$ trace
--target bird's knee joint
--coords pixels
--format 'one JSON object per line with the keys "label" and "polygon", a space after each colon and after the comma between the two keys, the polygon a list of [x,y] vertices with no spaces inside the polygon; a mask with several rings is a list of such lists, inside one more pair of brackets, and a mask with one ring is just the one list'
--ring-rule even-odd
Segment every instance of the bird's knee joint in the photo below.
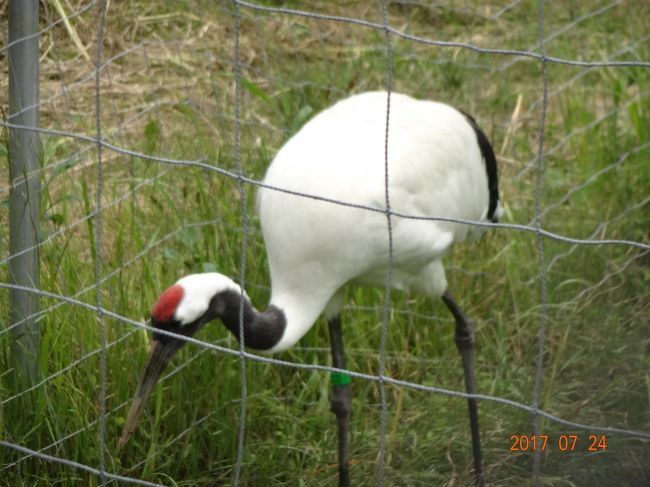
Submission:
{"label": "bird's knee joint", "polygon": [[349,415],[351,408],[351,388],[348,384],[344,386],[338,386],[334,387],[333,393],[331,401],[331,405],[330,410],[338,416],[343,415]]}
{"label": "bird's knee joint", "polygon": [[467,329],[462,331],[457,331],[455,335],[455,342],[457,347],[460,352],[473,349],[474,345],[474,336],[473,331]]}
{"label": "bird's knee joint", "polygon": [[330,410],[337,416],[346,416],[350,414],[351,410],[349,403],[343,401],[339,401],[332,399]]}

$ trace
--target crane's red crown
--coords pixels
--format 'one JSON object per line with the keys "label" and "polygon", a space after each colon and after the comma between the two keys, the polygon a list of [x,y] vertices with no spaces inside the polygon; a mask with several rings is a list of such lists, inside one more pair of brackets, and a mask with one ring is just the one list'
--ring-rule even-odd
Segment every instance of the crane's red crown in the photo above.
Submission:
{"label": "crane's red crown", "polygon": [[162,293],[153,307],[151,313],[153,320],[159,322],[166,322],[172,319],[176,310],[184,295],[184,288],[177,284],[168,288]]}

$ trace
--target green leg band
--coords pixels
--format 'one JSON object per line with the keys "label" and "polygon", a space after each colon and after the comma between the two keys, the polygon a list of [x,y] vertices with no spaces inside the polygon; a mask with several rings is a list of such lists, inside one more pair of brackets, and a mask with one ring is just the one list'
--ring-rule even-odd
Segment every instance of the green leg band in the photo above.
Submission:
{"label": "green leg band", "polygon": [[345,373],[337,372],[331,372],[331,382],[334,387],[340,386],[350,385],[352,380],[351,376]]}

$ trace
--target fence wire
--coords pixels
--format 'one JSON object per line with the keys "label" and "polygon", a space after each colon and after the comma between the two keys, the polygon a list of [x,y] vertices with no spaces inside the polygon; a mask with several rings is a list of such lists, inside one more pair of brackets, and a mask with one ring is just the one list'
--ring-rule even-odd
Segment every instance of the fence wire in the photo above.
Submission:
{"label": "fence wire", "polygon": [[[615,251],[625,256],[610,264],[597,282],[581,288],[559,304],[576,314],[597,297],[614,278],[646,263],[650,245],[646,237],[606,238],[608,228],[646,210],[650,197],[634,200],[597,222],[562,226],[553,217],[599,182],[629,166],[647,164],[648,138],[615,148],[581,180],[570,185],[556,200],[546,202],[545,189],[556,175],[548,161],[578,147],[582,136],[607,124],[619,125],[622,112],[634,119],[650,92],[616,85],[614,108],[603,107],[598,114],[559,137],[548,133],[550,110],[562,110],[563,99],[587,76],[626,69],[649,70],[650,62],[641,58],[650,36],[636,38],[607,52],[604,59],[575,58],[547,54],[575,30],[627,7],[622,0],[594,5],[587,11],[574,12],[560,24],[541,0],[537,1],[537,30],[524,49],[495,47],[478,37],[442,39],[445,23],[461,20],[473,28],[483,22],[497,30],[506,19],[528,7],[526,2],[516,1],[482,7],[466,2],[383,1],[369,3],[355,15],[319,4],[310,9],[279,7],[238,0],[193,5],[199,9],[216,9],[225,22],[221,25],[199,11],[179,12],[133,1],[128,7],[136,20],[116,19],[111,3],[104,0],[62,6],[57,19],[45,4],[41,22],[42,93],[38,106],[43,115],[40,128],[11,124],[4,115],[1,127],[36,132],[44,139],[43,163],[39,174],[51,205],[43,209],[45,234],[37,246],[53,277],[43,289],[9,283],[6,269],[11,260],[35,248],[0,255],[1,289],[25,291],[41,297],[41,310],[14,324],[1,319],[0,344],[8,346],[10,333],[27,320],[35,319],[45,328],[68,316],[78,319],[82,310],[97,318],[97,335],[78,327],[55,333],[78,332],[80,345],[71,337],[66,337],[76,349],[67,363],[55,360],[53,351],[44,359],[59,367],[20,393],[2,389],[0,405],[12,415],[30,395],[43,394],[41,414],[57,414],[48,393],[84,370],[93,370],[99,358],[99,371],[89,390],[98,416],[68,433],[62,422],[38,439],[12,432],[11,425],[3,424],[0,455],[2,476],[21,478],[20,465],[27,460],[39,460],[38,466],[56,464],[98,477],[100,484],[166,485],[183,479],[158,474],[155,483],[138,478],[162,450],[136,463],[123,464],[112,449],[112,436],[129,403],[110,375],[127,372],[120,356],[133,353],[128,344],[144,341],[153,328],[134,319],[133,310],[148,306],[151,295],[129,282],[123,292],[138,292],[138,299],[110,295],[128,274],[141,273],[154,288],[170,284],[181,269],[215,270],[207,262],[196,263],[178,251],[197,252],[199,231],[220,242],[206,254],[226,253],[242,287],[269,294],[264,275],[251,273],[249,255],[260,250],[261,235],[249,213],[249,192],[261,187],[291,195],[386,215],[389,247],[383,307],[353,303],[343,309],[350,314],[371,314],[379,324],[379,348],[348,348],[348,356],[376,357],[376,374],[326,366],[329,348],[299,346],[290,359],[261,356],[245,350],[242,307],[240,311],[240,343],[236,349],[227,339],[202,340],[157,330],[193,345],[194,354],[181,357],[160,383],[203,360],[206,351],[239,360],[240,399],[215,397],[221,407],[239,405],[236,455],[231,469],[233,485],[246,484],[247,455],[251,452],[250,402],[264,399],[265,394],[249,388],[248,381],[255,364],[303,372],[342,372],[379,388],[377,479],[379,486],[395,478],[389,469],[389,387],[464,400],[469,397],[530,415],[535,435],[544,434],[542,419],[570,430],[617,435],[648,443],[650,428],[610,426],[608,417],[597,424],[575,421],[544,408],[543,380],[553,381],[558,372],[548,365],[550,316],[554,305],[549,299],[550,274],[584,248],[596,246],[605,260]],[[469,394],[394,376],[388,364],[412,362],[430,369],[445,363],[388,349],[395,316],[432,325],[451,322],[450,317],[418,312],[392,295],[392,223],[395,218],[438,221],[485,227],[502,235],[529,234],[534,237],[538,259],[538,273],[515,286],[540,286],[536,308],[526,312],[538,320],[531,402],[497,394]],[[398,74],[403,62],[466,70],[476,76],[505,76],[526,63],[538,65],[541,85],[528,94],[532,102],[509,119],[494,117],[491,122],[499,134],[528,123],[539,110],[536,153],[521,147],[499,155],[502,185],[509,177],[521,184],[533,177],[532,212],[518,214],[526,223],[488,223],[441,217],[403,214],[392,210],[388,166],[391,94],[403,81]],[[373,207],[263,184],[262,169],[272,156],[260,141],[267,136],[275,149],[313,113],[307,101],[312,90],[323,92],[333,101],[373,84],[362,79],[372,73],[375,85],[388,91],[384,148],[385,206]],[[130,211],[148,220],[147,209],[168,206],[169,222],[159,222],[146,242],[129,221],[133,234],[113,235],[110,219]],[[194,218],[190,197],[178,202],[171,197],[170,180],[185,177],[183,171],[198,184],[225,196],[224,201],[206,201],[203,193],[191,194],[200,204],[212,206],[210,218]],[[155,116],[187,116],[191,108],[195,130],[169,154],[157,154],[165,127]],[[311,56],[324,58],[327,82],[312,80],[308,64],[301,63],[294,78],[274,56],[277,47],[301,56],[302,42]],[[339,84],[333,67],[349,53],[370,59],[346,85]],[[85,279],[78,273],[58,276],[73,252],[89,252],[95,278]],[[180,445],[217,416],[215,409],[192,421],[163,445],[164,449]],[[335,28],[375,33],[368,45],[355,45],[356,38],[339,37],[340,45],[329,42]],[[147,96],[147,87],[131,84],[127,64],[135,63],[163,100]],[[286,123],[283,129],[271,118],[269,89],[276,86]],[[95,429],[96,464],[74,450]],[[537,486],[544,476],[544,456],[536,449],[529,473]],[[11,181],[4,174],[0,176],[0,200],[33,173]],[[87,45],[95,45],[94,67],[82,64],[86,47],[77,43],[76,27]],[[453,277],[484,278],[485,271],[470,271],[447,264]],[[307,110],[291,119],[287,114],[295,110],[282,91],[292,92]],[[418,16],[430,16],[435,26],[421,33],[411,28]],[[183,40],[161,39],[155,25],[171,26]],[[201,145],[213,138],[226,140],[215,153],[201,153]],[[640,316],[631,315],[629,321],[648,319],[643,293],[628,300],[640,302]],[[147,261],[158,256],[178,269],[154,269]],[[563,80],[551,81],[555,69],[578,70]],[[0,58],[4,59],[9,48],[33,35],[9,43],[1,39]],[[79,50],[73,59],[58,46],[72,44]],[[87,238],[90,247],[80,251],[75,241]],[[211,72],[196,72],[195,63],[211,66]],[[254,50],[254,35],[269,49]],[[217,31],[223,47],[214,43],[209,31]],[[125,106],[121,98],[138,100],[136,106]],[[241,238],[238,251],[226,240]],[[87,172],[96,164],[93,187]],[[119,251],[118,265],[106,258]],[[95,132],[82,122],[94,118]],[[566,284],[581,279],[579,270]],[[494,91],[484,90],[482,96],[498,96]],[[81,390],[85,385],[71,383],[68,387]],[[465,103],[482,104],[465,95]],[[464,52],[482,59],[464,59]],[[0,234],[2,248],[9,235]],[[382,62],[372,65],[375,53]]]}
{"label": "fence wire", "polygon": [[[538,331],[538,340],[534,382],[532,406],[536,412],[540,405],[541,386],[544,362],[548,305],[547,300],[547,287],[546,266],[544,248],[544,240],[540,232],[542,216],[542,186],[544,163],[545,132],[548,103],[548,69],[544,33],[544,0],[537,0],[537,27],[539,38],[539,51],[542,56],[542,73],[543,89],[538,140],[538,152],[536,164],[534,199],[534,225],[537,229],[536,234],[537,253],[539,261],[540,311],[540,321]],[[533,479],[534,485],[539,486],[540,478],[541,450],[536,450],[534,455],[533,472]],[[535,412],[533,416],[533,430],[536,437],[541,435],[539,415]]]}
{"label": "fence wire", "polygon": [[392,211],[390,191],[389,146],[391,103],[391,98],[393,86],[393,47],[388,15],[388,5],[386,0],[381,0],[381,6],[382,22],[385,30],[386,48],[386,106],[384,152],[384,177],[385,209],[387,229],[388,247],[387,269],[384,293],[384,304],[382,316],[379,355],[379,365],[378,369],[381,405],[380,424],[379,457],[378,484],[383,487],[385,481],[386,459],[386,436],[388,417],[388,408],[386,392],[386,386],[384,378],[385,372],[386,350],[390,317],[392,283],[394,252]]}
{"label": "fence wire", "polygon": [[106,483],[105,446],[106,428],[107,363],[107,345],[106,330],[102,308],[102,256],[101,245],[103,241],[102,228],[102,213],[100,209],[102,205],[103,183],[103,148],[101,143],[102,137],[101,110],[100,68],[103,56],[104,40],[104,30],[107,4],[105,0],[101,0],[98,4],[98,17],[95,74],[95,117],[97,148],[97,185],[96,206],[94,218],[95,228],[95,270],[97,315],[101,348],[100,359],[100,374],[101,386],[99,402],[98,441],[98,458],[100,482],[103,487]]}

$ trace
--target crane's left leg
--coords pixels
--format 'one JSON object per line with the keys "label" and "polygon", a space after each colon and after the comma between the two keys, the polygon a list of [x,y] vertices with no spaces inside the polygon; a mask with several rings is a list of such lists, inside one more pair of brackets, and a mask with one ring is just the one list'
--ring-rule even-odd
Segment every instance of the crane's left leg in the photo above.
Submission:
{"label": "crane's left leg", "polygon": [[[474,333],[472,323],[464,314],[447,289],[441,297],[454,317],[456,322],[455,342],[462,358],[467,394],[476,394],[476,385],[473,350],[474,350]],[[474,460],[474,478],[476,487],[484,487],[484,482],[481,463],[480,431],[479,429],[477,400],[469,397],[468,401]]]}
{"label": "crane's left leg", "polygon": [[[349,476],[348,451],[348,442],[352,392],[351,387],[351,380],[349,375],[342,373],[332,373],[332,383],[333,389],[331,403],[331,411],[335,413],[337,419],[338,441],[339,469],[339,487],[349,487],[350,483]],[[345,360],[343,340],[340,316],[339,314],[328,321],[333,362],[333,367],[341,369],[345,369]]]}

